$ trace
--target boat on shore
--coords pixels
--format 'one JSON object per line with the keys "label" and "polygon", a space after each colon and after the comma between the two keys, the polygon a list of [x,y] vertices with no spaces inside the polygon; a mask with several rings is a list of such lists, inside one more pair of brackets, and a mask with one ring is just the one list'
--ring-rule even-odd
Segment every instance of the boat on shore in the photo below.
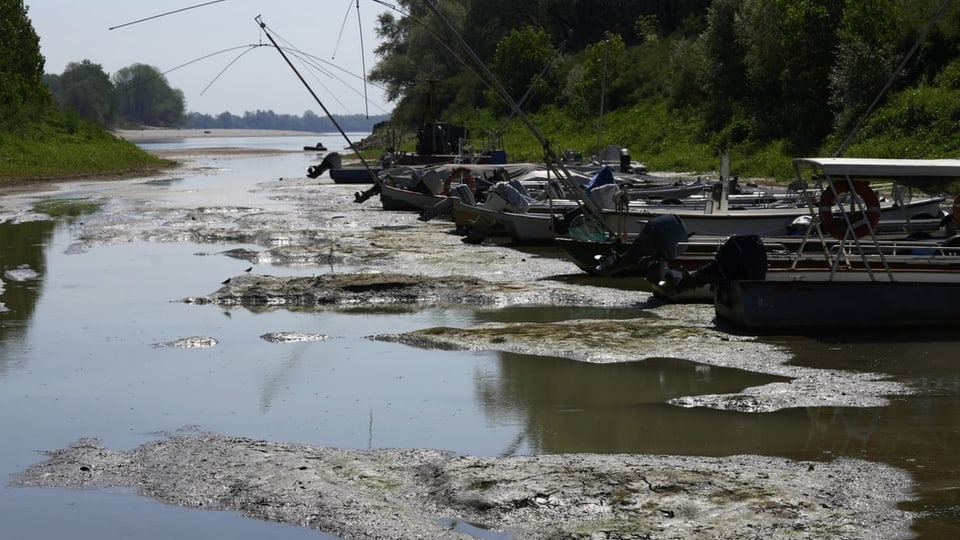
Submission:
{"label": "boat on shore", "polygon": [[318,141],[315,145],[307,145],[303,146],[303,151],[309,151],[326,152],[327,148],[322,144],[323,143]]}
{"label": "boat on shore", "polygon": [[[623,209],[602,209],[606,227],[615,236],[633,237],[640,232],[647,221],[662,215],[671,214],[681,216],[689,234],[724,237],[739,234],[750,233],[762,236],[791,236],[803,230],[814,213],[810,204],[816,201],[802,197],[791,203],[731,203],[728,195],[722,194],[704,202],[702,206],[692,206],[659,204],[630,205]],[[929,231],[939,229],[945,213],[941,210],[946,198],[940,196],[916,198],[900,203],[890,199],[878,201],[879,222],[877,226],[881,233]]]}
{"label": "boat on shore", "polygon": [[[770,272],[764,267],[760,277],[727,276],[717,282],[714,303],[716,320],[749,329],[796,329],[806,327],[925,327],[956,326],[960,323],[960,253],[945,247],[927,246],[902,256],[890,251],[877,236],[879,213],[869,184],[878,180],[891,180],[927,191],[944,192],[960,179],[960,159],[910,160],[902,159],[830,158],[797,158],[793,162],[798,179],[819,182],[824,187],[815,213],[819,222],[838,242],[836,249],[824,249],[826,267],[818,270],[796,269],[790,272]],[[954,205],[953,219],[960,220],[960,200],[959,196]],[[855,261],[855,266],[844,270],[846,261]]]}

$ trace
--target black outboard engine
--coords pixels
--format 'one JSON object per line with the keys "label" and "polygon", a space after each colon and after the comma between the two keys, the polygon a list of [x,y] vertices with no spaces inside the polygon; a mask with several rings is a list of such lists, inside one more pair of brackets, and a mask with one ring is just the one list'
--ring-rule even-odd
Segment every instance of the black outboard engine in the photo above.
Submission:
{"label": "black outboard engine", "polygon": [[679,291],[688,290],[705,285],[713,287],[724,281],[751,280],[765,280],[767,269],[767,252],[762,240],[758,235],[736,235],[731,237],[719,248],[713,261],[686,275],[675,284],[675,289]]}
{"label": "black outboard engine", "polygon": [[316,179],[325,172],[332,169],[338,169],[342,167],[342,156],[337,152],[329,152],[323,159],[319,165],[311,166],[307,169],[307,176],[312,179]]}
{"label": "black outboard engine", "polygon": [[628,269],[644,269],[661,260],[672,260],[683,254],[686,250],[685,242],[690,237],[680,217],[674,214],[666,214],[649,220],[627,250],[621,255],[613,254],[605,257],[598,256],[598,265],[596,271],[603,274],[613,274]]}

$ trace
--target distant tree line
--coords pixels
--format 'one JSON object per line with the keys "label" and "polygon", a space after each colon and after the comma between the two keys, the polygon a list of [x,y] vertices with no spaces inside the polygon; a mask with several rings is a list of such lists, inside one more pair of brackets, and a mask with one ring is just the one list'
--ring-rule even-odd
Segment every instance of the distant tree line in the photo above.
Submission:
{"label": "distant tree line", "polygon": [[[185,100],[182,91],[170,87],[166,79],[157,68],[139,63],[122,69],[110,77],[99,64],[86,60],[69,64],[61,75],[47,74],[43,78],[53,97],[64,111],[105,126],[139,125],[207,129],[215,128],[230,129],[267,129],[324,132],[334,132],[336,128],[331,120],[308,110],[299,116],[259,110],[246,112],[241,116],[228,112],[212,115],[193,112],[185,113]],[[376,123],[388,119],[389,115],[369,117],[359,114],[338,116],[337,121],[346,132],[370,132]]]}
{"label": "distant tree line", "polygon": [[[338,130],[333,122],[326,116],[321,117],[312,111],[306,111],[300,116],[289,114],[278,114],[271,110],[246,111],[242,117],[228,112],[212,115],[192,112],[187,115],[182,127],[201,129],[265,129],[322,132],[334,132]],[[367,116],[360,114],[353,115],[335,115],[336,123],[346,132],[371,132],[375,124],[387,120],[390,115]]]}
{"label": "distant tree line", "polygon": [[119,70],[111,77],[103,70],[102,65],[86,60],[69,63],[62,74],[46,74],[43,78],[56,101],[64,111],[105,126],[126,125],[141,125],[175,127],[181,125],[185,117],[185,99],[182,91],[170,87],[166,79],[157,68],[143,64],[135,64]]}

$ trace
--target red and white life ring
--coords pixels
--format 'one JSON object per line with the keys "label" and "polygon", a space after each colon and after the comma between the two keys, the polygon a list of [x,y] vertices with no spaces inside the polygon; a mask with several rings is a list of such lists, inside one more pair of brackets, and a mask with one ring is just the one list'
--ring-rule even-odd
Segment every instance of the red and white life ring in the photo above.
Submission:
{"label": "red and white life ring", "polygon": [[878,197],[875,191],[869,187],[868,183],[860,181],[853,182],[854,193],[862,200],[866,211],[847,212],[847,220],[842,216],[834,216],[834,205],[838,196],[848,192],[850,183],[845,181],[833,184],[833,189],[826,187],[821,194],[819,204],[819,215],[822,228],[835,238],[843,239],[847,236],[848,228],[848,220],[854,236],[858,238],[868,235],[871,229],[875,229],[880,217],[880,205]]}

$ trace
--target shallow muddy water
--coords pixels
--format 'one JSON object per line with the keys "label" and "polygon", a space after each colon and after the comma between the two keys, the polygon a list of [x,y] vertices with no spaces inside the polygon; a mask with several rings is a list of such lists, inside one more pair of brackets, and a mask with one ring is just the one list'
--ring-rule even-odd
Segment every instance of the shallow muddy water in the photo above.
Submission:
{"label": "shallow muddy water", "polygon": [[[792,408],[770,413],[745,413],[667,404],[677,397],[730,393],[786,379],[672,357],[607,365],[501,352],[429,350],[369,339],[370,335],[440,327],[468,327],[484,323],[637,318],[635,308],[523,306],[500,308],[434,307],[417,310],[263,310],[182,303],[183,298],[211,293],[221,280],[241,274],[316,275],[353,269],[339,264],[287,266],[251,263],[221,254],[227,250],[264,248],[253,244],[131,241],[111,244],[80,244],[82,222],[95,216],[0,223],[0,274],[24,266],[37,272],[37,278],[2,278],[0,329],[0,475],[10,476],[43,459],[40,451],[61,448],[82,437],[98,437],[112,448],[129,448],[187,427],[238,436],[350,448],[431,447],[476,455],[585,452],[702,455],[758,454],[816,461],[848,456],[892,464],[915,475],[918,499],[907,507],[924,513],[917,525],[918,535],[934,538],[960,534],[960,372],[957,368],[957,336],[942,333],[766,336],[792,353],[796,366],[882,373],[915,389],[917,395],[895,396],[882,408]],[[9,488],[0,488],[0,515],[4,537],[141,538],[319,538],[317,531],[248,520],[232,514],[171,508],[125,492]],[[147,205],[238,205],[281,209],[286,202],[253,191],[257,182],[301,176],[316,154],[289,153],[265,156],[222,156],[201,160],[204,168],[140,182],[136,197],[148,196]],[[87,197],[102,190],[109,206],[119,204],[124,190],[120,185],[82,185],[51,198]],[[282,144],[288,149],[316,143],[318,139],[283,138],[279,141],[222,141],[259,148]],[[201,348],[157,347],[190,335],[216,338],[216,346]],[[272,343],[260,337],[277,331],[317,336],[315,341]],[[706,306],[683,306],[676,311],[701,319]],[[182,140],[175,149],[200,148],[204,142]],[[343,147],[334,137],[322,137],[328,149]]]}

